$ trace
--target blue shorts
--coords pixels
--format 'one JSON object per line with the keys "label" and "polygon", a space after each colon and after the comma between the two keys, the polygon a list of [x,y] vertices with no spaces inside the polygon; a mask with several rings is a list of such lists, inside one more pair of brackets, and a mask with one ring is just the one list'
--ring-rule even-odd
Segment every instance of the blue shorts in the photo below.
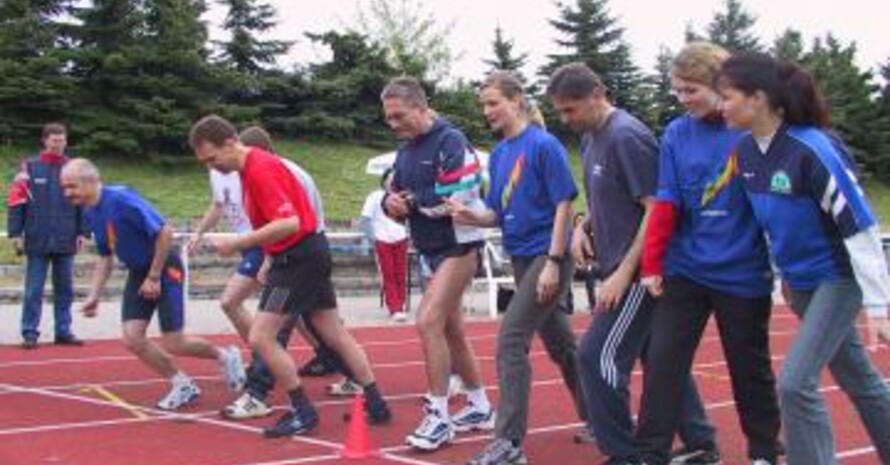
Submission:
{"label": "blue shorts", "polygon": [[252,248],[246,249],[241,252],[242,260],[237,269],[236,272],[241,275],[250,278],[256,278],[259,271],[263,263],[265,256],[261,247],[254,247]]}
{"label": "blue shorts", "polygon": [[182,262],[178,254],[171,252],[166,259],[161,275],[161,294],[157,300],[148,300],[139,295],[139,289],[146,278],[149,270],[147,269],[129,271],[124,291],[122,309],[122,321],[137,320],[150,321],[157,308],[161,332],[166,333],[181,331],[184,325],[184,304],[183,283],[185,276]]}

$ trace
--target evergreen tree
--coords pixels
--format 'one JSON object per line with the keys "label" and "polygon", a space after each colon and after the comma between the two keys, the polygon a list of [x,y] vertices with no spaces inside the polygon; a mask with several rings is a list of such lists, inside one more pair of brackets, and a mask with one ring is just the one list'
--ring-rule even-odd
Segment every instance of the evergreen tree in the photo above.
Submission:
{"label": "evergreen tree", "polygon": [[82,23],[76,71],[82,79],[84,98],[77,115],[86,131],[82,148],[89,153],[122,153],[153,157],[187,153],[184,134],[190,123],[201,113],[218,109],[214,97],[221,83],[207,61],[206,43],[207,33],[199,18],[205,8],[202,0],[94,0],[93,5],[76,12]]}
{"label": "evergreen tree", "polygon": [[631,60],[629,47],[623,39],[623,30],[609,13],[606,0],[578,0],[575,6],[559,3],[559,18],[548,21],[557,29],[561,37],[555,41],[566,51],[562,53],[549,55],[549,62],[541,69],[541,73],[545,78],[549,77],[556,68],[566,63],[578,61],[583,62],[600,75],[608,89],[610,97],[615,104],[639,116],[644,115],[646,110],[640,89],[642,78],[638,69]]}
{"label": "evergreen tree", "polygon": [[651,101],[650,114],[647,119],[652,122],[652,129],[659,134],[669,122],[683,113],[683,109],[672,94],[672,84],[671,80],[674,55],[669,48],[662,45],[656,58],[655,72],[647,78],[648,87],[651,94]]}
{"label": "evergreen tree", "polygon": [[529,54],[524,52],[514,57],[514,44],[512,40],[504,38],[502,28],[498,25],[495,30],[495,38],[492,46],[494,58],[482,60],[492,70],[509,70],[517,73],[521,73],[521,69],[527,64]]}
{"label": "evergreen tree", "polygon": [[725,0],[725,11],[717,12],[707,28],[708,37],[711,42],[718,44],[732,52],[758,52],[762,51],[762,47],[751,30],[756,21],[756,17],[747,12],[739,0]]}
{"label": "evergreen tree", "polygon": [[881,96],[886,104],[890,105],[890,58],[888,58],[886,62],[880,69],[880,74],[883,81],[883,85],[881,91]]}
{"label": "evergreen tree", "polygon": [[307,34],[311,41],[330,47],[332,54],[331,61],[320,64],[311,65],[305,74],[303,82],[304,94],[290,96],[299,98],[292,102],[297,106],[282,108],[283,112],[291,111],[287,118],[276,117],[273,125],[286,127],[290,134],[304,136],[309,133],[316,137],[367,142],[380,142],[391,137],[382,118],[379,96],[381,90],[390,79],[400,73],[388,61],[386,51],[355,32],[343,33],[331,31],[321,34]]}
{"label": "evergreen tree", "polygon": [[775,41],[771,53],[776,57],[783,60],[795,62],[800,62],[804,56],[804,46],[802,36],[800,32],[789,28],[784,31]]}
{"label": "evergreen tree", "polygon": [[228,42],[215,42],[222,47],[221,59],[224,63],[239,72],[251,75],[258,75],[268,67],[275,67],[278,57],[288,51],[293,42],[269,40],[265,41],[261,40],[256,36],[267,32],[276,26],[275,18],[276,14],[275,9],[267,3],[258,4],[256,0],[219,0],[220,3],[228,7],[228,12],[222,27],[232,35]]}
{"label": "evergreen tree", "polygon": [[879,102],[875,98],[880,88],[873,81],[872,72],[860,70],[856,63],[856,47],[854,43],[845,45],[830,34],[823,39],[816,39],[810,52],[806,54],[804,62],[817,78],[829,104],[833,129],[838,131],[860,165],[883,181],[890,181],[890,120],[881,111]]}
{"label": "evergreen tree", "polygon": [[684,32],[684,41],[687,43],[699,41],[708,40],[703,36],[696,32],[693,26],[690,22],[687,22]]}
{"label": "evergreen tree", "polygon": [[66,120],[76,86],[65,70],[68,54],[64,27],[57,22],[57,16],[64,12],[64,0],[3,0],[0,4],[0,140],[9,143],[33,142],[38,137],[41,125],[51,120]]}
{"label": "evergreen tree", "polygon": [[[504,38],[502,28],[498,25],[495,30],[495,38],[492,44],[493,58],[482,61],[489,66],[490,71],[499,70],[508,70],[514,72],[524,85],[526,94],[533,97],[540,92],[538,83],[530,83],[528,78],[522,72],[522,68],[527,65],[529,54],[524,52],[514,57],[514,44],[512,40]],[[460,94],[464,87],[472,87],[472,83],[460,83],[451,90]]]}
{"label": "evergreen tree", "polygon": [[473,145],[479,147],[489,147],[493,145],[494,139],[489,127],[482,113],[479,109],[479,105],[476,90],[478,86],[473,83],[458,79],[456,83],[446,88],[437,89],[434,94],[430,97],[431,105],[438,113],[458,126],[467,136]]}

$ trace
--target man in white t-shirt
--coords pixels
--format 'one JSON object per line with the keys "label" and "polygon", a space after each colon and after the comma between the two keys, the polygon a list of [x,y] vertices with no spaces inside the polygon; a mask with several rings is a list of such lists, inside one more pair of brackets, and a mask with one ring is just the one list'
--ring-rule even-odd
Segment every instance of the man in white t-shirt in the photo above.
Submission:
{"label": "man in white t-shirt", "polygon": [[392,168],[384,172],[381,178],[381,189],[375,190],[366,198],[359,221],[360,228],[374,245],[383,292],[385,304],[394,322],[407,322],[405,303],[407,294],[407,260],[408,238],[405,226],[393,220],[383,212],[382,203],[383,197],[391,179]]}
{"label": "man in white t-shirt", "polygon": [[[214,170],[210,170],[210,181],[212,193],[212,201],[187,244],[187,249],[190,254],[194,252],[206,232],[224,218],[234,232],[241,234],[248,232],[252,229],[243,207],[241,185],[238,173],[223,174]],[[221,306],[243,340],[247,341],[252,318],[242,303],[258,289],[257,277],[264,259],[264,252],[258,247],[242,251],[242,260],[236,271],[228,281],[220,299]]]}

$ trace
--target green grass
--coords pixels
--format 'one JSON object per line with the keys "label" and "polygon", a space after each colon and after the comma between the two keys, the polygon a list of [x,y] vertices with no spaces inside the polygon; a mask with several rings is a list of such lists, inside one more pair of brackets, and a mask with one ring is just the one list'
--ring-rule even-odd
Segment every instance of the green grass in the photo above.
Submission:
{"label": "green grass", "polygon": [[[137,189],[180,229],[186,228],[187,221],[193,223],[203,214],[210,200],[209,182],[206,170],[189,158],[171,163],[151,163],[146,160],[131,160],[123,158],[98,158],[94,160],[99,168],[105,183],[125,183]],[[368,159],[379,154],[382,150],[345,144],[293,141],[281,142],[276,148],[280,153],[294,160],[312,174],[322,194],[327,217],[335,223],[343,224],[358,216],[366,195],[378,185],[378,177],[365,174],[365,166]],[[17,170],[21,159],[28,152],[19,148],[0,147],[0,194],[5,202],[8,184]],[[21,262],[21,258],[15,257],[8,242],[0,242],[0,263]],[[3,207],[0,211],[0,221],[5,229],[7,212]]]}
{"label": "green grass", "polygon": [[[382,152],[383,150],[341,143],[323,142],[285,141],[277,146],[278,151],[297,162],[313,175],[322,194],[328,218],[342,224],[358,216],[366,195],[378,185],[378,178],[365,174],[365,166],[368,159]],[[185,227],[186,221],[193,221],[201,215],[209,202],[209,186],[206,171],[190,158],[181,162],[161,164],[122,158],[100,158],[95,160],[106,183],[125,183],[136,188],[179,228]],[[5,200],[9,182],[17,169],[24,150],[8,147],[0,147],[0,195]],[[866,183],[866,189],[883,224],[890,225],[890,186],[871,181]],[[580,157],[575,151],[571,156],[572,169],[580,188],[582,176]],[[17,261],[6,241],[0,244],[0,262]],[[576,211],[583,211],[586,205],[580,194],[574,205]],[[6,208],[1,208],[0,219],[4,228],[6,223]]]}
{"label": "green grass", "polygon": [[[136,188],[166,216],[181,225],[202,215],[210,199],[209,183],[206,170],[190,158],[171,163],[151,163],[145,160],[132,160],[121,158],[99,158],[94,160],[102,173],[105,184],[124,183]],[[276,147],[279,152],[294,160],[314,176],[322,194],[327,216],[336,220],[348,220],[357,216],[366,195],[379,184],[377,177],[365,174],[365,165],[368,159],[378,154],[382,150],[335,143],[311,143],[290,141],[281,143]],[[5,187],[16,171],[23,151],[8,148],[0,150],[0,172],[3,176],[4,196],[6,192]],[[3,208],[0,218],[5,225],[6,212]]]}

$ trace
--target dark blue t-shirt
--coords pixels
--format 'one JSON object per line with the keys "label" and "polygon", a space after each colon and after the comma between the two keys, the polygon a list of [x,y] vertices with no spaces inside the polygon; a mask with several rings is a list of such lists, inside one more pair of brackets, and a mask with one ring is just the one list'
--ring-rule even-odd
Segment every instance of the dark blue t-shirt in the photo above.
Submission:
{"label": "dark blue t-shirt", "polygon": [[94,236],[99,254],[105,256],[113,254],[129,269],[141,270],[149,268],[154,257],[155,243],[158,234],[165,224],[165,219],[131,187],[121,186],[103,186],[99,203],[95,207],[87,208],[85,213],[87,222]]}
{"label": "dark blue t-shirt", "polygon": [[503,232],[503,246],[510,256],[529,257],[546,254],[549,250],[557,205],[563,201],[575,199],[578,192],[571,173],[566,150],[556,138],[538,126],[530,124],[523,132],[512,138],[501,141],[492,151],[489,161],[490,187],[486,200],[487,207],[496,213]]}
{"label": "dark blue t-shirt", "polygon": [[844,240],[876,224],[876,220],[853,172],[849,156],[840,141],[819,129],[811,127],[786,126],[779,129],[764,154],[752,136],[747,136],[739,145],[740,169],[758,221],[767,233],[772,254],[782,276],[793,289],[803,291],[814,290],[822,282],[854,277]]}
{"label": "dark blue t-shirt", "polygon": [[658,200],[673,202],[679,213],[679,220],[668,248],[665,260],[665,275],[679,275],[731,295],[746,297],[757,297],[770,294],[772,287],[772,278],[763,231],[756,223],[751,206],[746,198],[742,181],[738,174],[738,157],[735,149],[743,132],[728,129],[724,122],[706,122],[685,114],[669,124],[662,139],[661,148]]}

